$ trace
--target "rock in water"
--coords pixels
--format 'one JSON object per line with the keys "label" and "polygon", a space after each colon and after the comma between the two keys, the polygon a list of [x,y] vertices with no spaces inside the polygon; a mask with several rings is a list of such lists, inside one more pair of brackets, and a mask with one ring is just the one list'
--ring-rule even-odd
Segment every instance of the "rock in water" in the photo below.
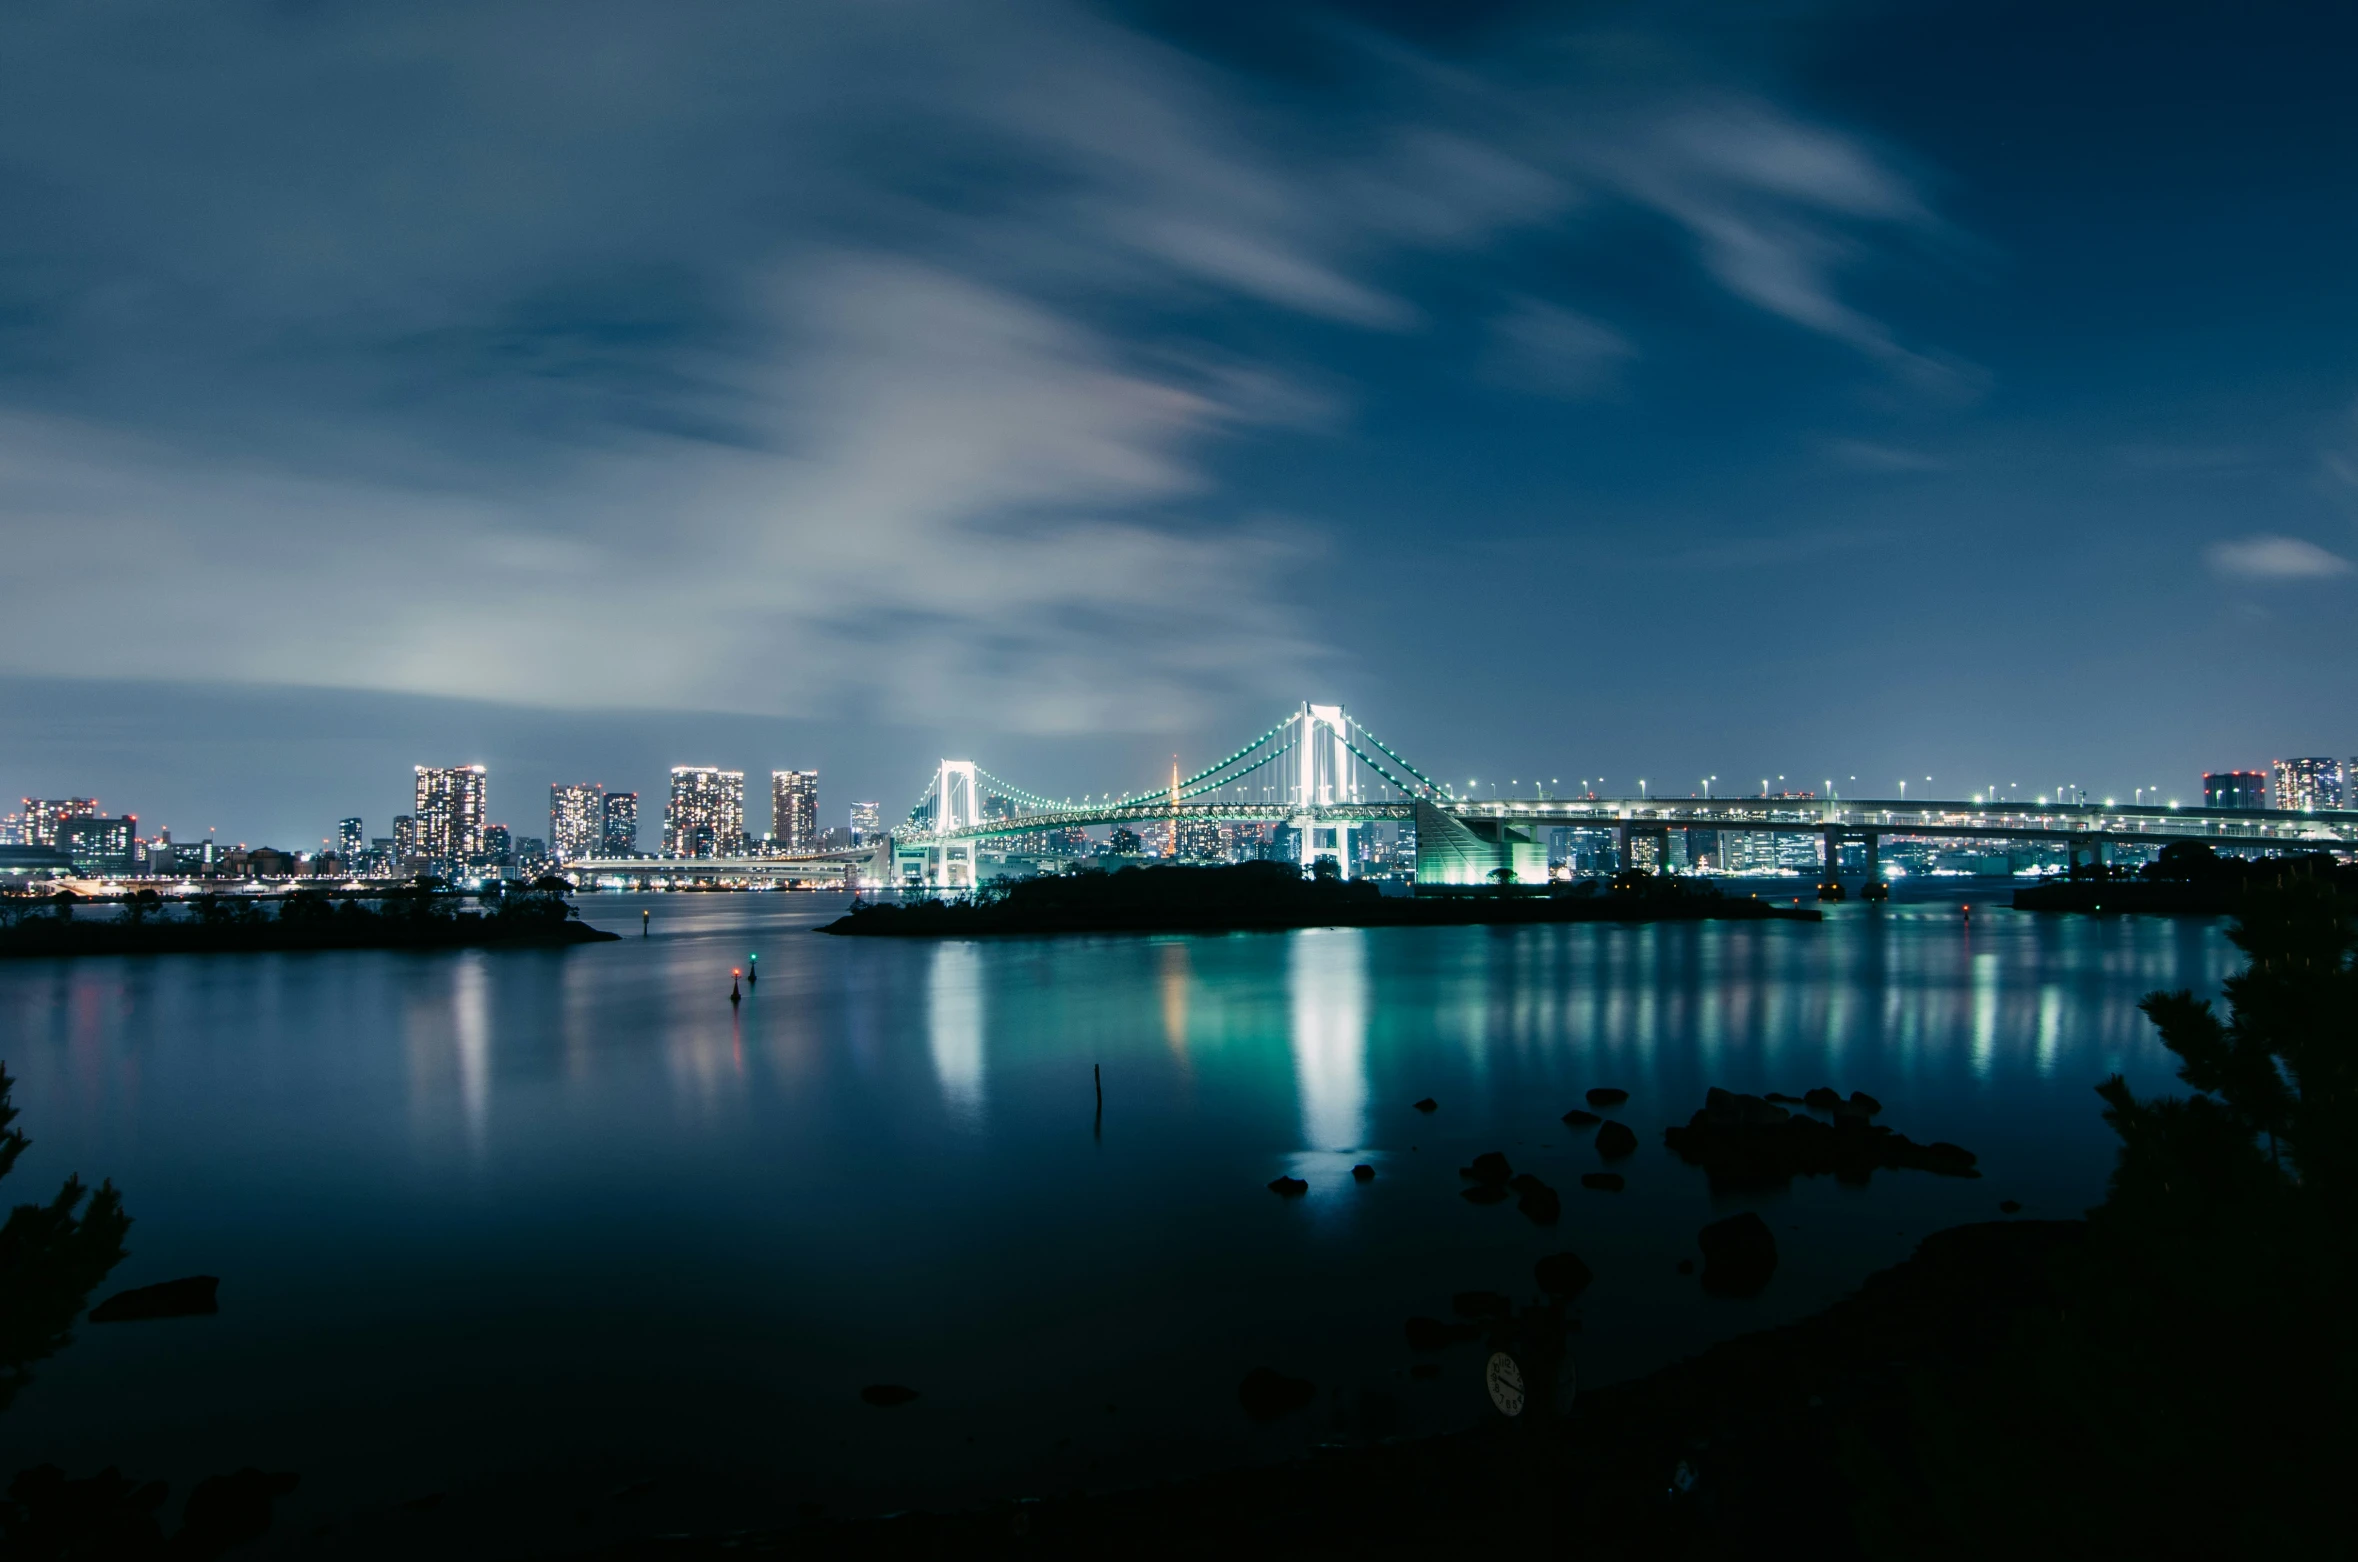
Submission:
{"label": "rock in water", "polygon": [[1581,1179],[1583,1188],[1594,1191],[1617,1192],[1623,1191],[1627,1181],[1621,1174],[1612,1172],[1596,1172],[1584,1174]]}
{"label": "rock in water", "polygon": [[1871,1116],[1879,1114],[1882,1109],[1882,1105],[1879,1100],[1863,1092],[1853,1091],[1847,1103],[1866,1115]]}
{"label": "rock in water", "polygon": [[1604,1107],[1620,1105],[1628,1100],[1629,1092],[1624,1089],[1605,1087],[1589,1089],[1584,1097],[1591,1106]]}
{"label": "rock in water", "polygon": [[1308,1186],[1305,1180],[1282,1175],[1267,1184],[1269,1190],[1282,1197],[1291,1198],[1303,1196],[1307,1192]]}
{"label": "rock in water", "polygon": [[1536,1185],[1522,1190],[1518,1202],[1518,1210],[1537,1225],[1552,1226],[1558,1223],[1561,1213],[1560,1196],[1553,1188],[1534,1179],[1529,1179]]}
{"label": "rock in water", "polygon": [[1755,1096],[1736,1094],[1715,1087],[1708,1091],[1705,1105],[1686,1125],[1665,1130],[1665,1144],[1687,1164],[1706,1168],[1715,1192],[1781,1186],[1799,1175],[1833,1174],[1844,1183],[1863,1186],[1877,1169],[1921,1169],[1944,1175],[1977,1177],[1973,1152],[1951,1144],[1920,1145],[1871,1121],[1863,1100],[1838,1098],[1822,1087],[1810,1094],[1834,1118],[1831,1124]]}
{"label": "rock in water", "polygon": [[1561,1252],[1543,1257],[1534,1264],[1533,1277],[1541,1288],[1553,1295],[1569,1298],[1577,1296],[1593,1281],[1593,1273],[1583,1260],[1571,1252]]}
{"label": "rock in water", "polygon": [[1575,1128],[1593,1125],[1603,1120],[1598,1114],[1581,1109],[1575,1108],[1563,1114],[1561,1121]]}
{"label": "rock in water", "polygon": [[1461,1169],[1461,1176],[1486,1184],[1507,1184],[1513,1175],[1511,1166],[1503,1152],[1492,1151],[1477,1155],[1470,1166]]}
{"label": "rock in water", "polygon": [[1261,1365],[1251,1370],[1238,1387],[1238,1401],[1249,1417],[1257,1423],[1266,1424],[1310,1405],[1316,1397],[1316,1386],[1309,1381],[1288,1376]]}
{"label": "rock in water", "polygon": [[920,1396],[916,1391],[903,1385],[884,1383],[865,1386],[860,1393],[861,1399],[870,1406],[880,1408],[892,1408],[908,1404]]}
{"label": "rock in water", "polygon": [[1819,1086],[1806,1092],[1803,1099],[1805,1105],[1818,1110],[1831,1111],[1843,1102],[1843,1098],[1829,1087]]}
{"label": "rock in water", "polygon": [[1764,1288],[1777,1265],[1778,1255],[1773,1233],[1759,1214],[1747,1212],[1703,1227],[1697,1236],[1704,1255],[1702,1287],[1711,1294],[1736,1297],[1751,1297]]}
{"label": "rock in water", "polygon": [[1438,1103],[1435,1099],[1428,1097],[1413,1103],[1413,1108],[1418,1111],[1429,1114],[1437,1110]]}
{"label": "rock in water", "polygon": [[1634,1131],[1617,1121],[1607,1120],[1597,1133],[1595,1143],[1598,1153],[1608,1159],[1620,1159],[1632,1154],[1638,1149],[1638,1141]]}
{"label": "rock in water", "polygon": [[89,1311],[88,1322],[102,1323],[217,1314],[217,1276],[194,1276],[119,1292]]}
{"label": "rock in water", "polygon": [[2020,1201],[2008,1199],[2000,1202],[1999,1207],[2002,1213],[2009,1214],[2019,1213],[2022,1208]]}
{"label": "rock in water", "polygon": [[1363,1183],[1374,1180],[1376,1174],[1375,1169],[1371,1164],[1356,1164],[1352,1169],[1352,1175],[1355,1181]]}

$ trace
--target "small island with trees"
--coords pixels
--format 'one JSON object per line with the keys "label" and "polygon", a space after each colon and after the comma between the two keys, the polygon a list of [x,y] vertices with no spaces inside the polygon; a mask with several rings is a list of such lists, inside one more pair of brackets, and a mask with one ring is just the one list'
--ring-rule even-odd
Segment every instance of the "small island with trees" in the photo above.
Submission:
{"label": "small island with trees", "polygon": [[2329,853],[2260,856],[2220,855],[2206,842],[2188,840],[2165,845],[2156,861],[2134,869],[2081,865],[2068,877],[2019,889],[2012,900],[2016,910],[2122,914],[2227,915],[2237,913],[2252,890],[2300,879],[2337,887],[2346,894],[2358,893],[2358,869],[2341,863]]}
{"label": "small island with trees", "polygon": [[1321,860],[1310,877],[1279,861],[1226,866],[1154,866],[1079,872],[986,885],[969,899],[856,902],[846,915],[818,930],[839,935],[924,937],[1091,932],[1263,931],[1336,926],[1370,927],[1539,923],[1789,919],[1821,921],[1816,909],[1780,906],[1749,897],[1724,896],[1705,882],[1633,871],[1585,893],[1555,894],[1510,883],[1448,895],[1386,896],[1373,883],[1343,880],[1331,860]]}
{"label": "small island with trees", "polygon": [[584,924],[565,896],[573,887],[560,878],[545,878],[498,895],[460,896],[426,880],[366,896],[307,891],[278,899],[214,894],[171,903],[152,890],[139,891],[95,915],[76,915],[77,896],[0,897],[0,957],[49,957],[104,954],[215,953],[339,949],[560,946],[612,940],[619,936]]}

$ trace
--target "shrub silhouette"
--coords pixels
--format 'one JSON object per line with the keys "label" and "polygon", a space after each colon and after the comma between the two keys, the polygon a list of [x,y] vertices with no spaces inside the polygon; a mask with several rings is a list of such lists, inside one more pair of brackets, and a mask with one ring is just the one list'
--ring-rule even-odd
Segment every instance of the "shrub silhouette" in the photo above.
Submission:
{"label": "shrub silhouette", "polygon": [[[103,1181],[95,1192],[87,1191],[78,1178],[69,1176],[53,1200],[14,1206],[0,1230],[0,1409],[4,1409],[31,1377],[30,1366],[64,1348],[71,1340],[70,1326],[97,1285],[127,1255],[123,1243],[131,1223],[112,1184]],[[18,1114],[10,1100],[14,1082],[0,1064],[0,1180],[9,1174],[30,1142],[13,1124]]]}
{"label": "shrub silhouette", "polygon": [[2351,1211],[2358,1066],[2358,939],[2349,904],[2325,878],[2304,874],[2252,885],[2231,936],[2250,964],[2226,985],[2227,1015],[2184,991],[2152,994],[2142,1003],[2195,1095],[2140,1100],[2117,1074],[2098,1089],[2121,1145],[2105,1202],[2090,1213],[2085,1249],[2057,1275],[2058,1306],[2027,1318],[2009,1348],[1975,1372],[1924,1370],[1913,1380],[1908,1436],[1854,1435],[1847,1458],[1863,1495],[1855,1516],[1864,1548],[1878,1556],[2310,1554],[2346,1526],[2342,1483],[2358,1446],[2358,1330],[2348,1303],[2358,1261]]}

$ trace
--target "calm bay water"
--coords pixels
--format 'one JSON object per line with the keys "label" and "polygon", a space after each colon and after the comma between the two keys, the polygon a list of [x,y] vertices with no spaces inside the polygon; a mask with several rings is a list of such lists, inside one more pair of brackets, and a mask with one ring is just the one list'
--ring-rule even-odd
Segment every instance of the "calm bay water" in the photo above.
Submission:
{"label": "calm bay water", "polygon": [[[1399,1326],[1471,1287],[1528,1295],[1533,1258],[1570,1247],[1597,1271],[1574,1354],[1587,1384],[1643,1372],[1719,1338],[1815,1311],[1934,1231],[2022,1199],[2029,1215],[2073,1215],[2100,1197],[2114,1148],[2091,1088],[2116,1069],[2144,1090],[2173,1084],[2135,998],[2159,985],[2213,992],[2238,959],[2209,920],[2036,918],[1939,901],[1835,908],[1825,924],[1423,929],[938,944],[817,938],[834,896],[590,896],[584,915],[625,942],[552,952],[306,954],[0,964],[0,1044],[33,1145],[5,1192],[44,1198],[67,1171],[115,1180],[138,1223],[110,1289],[201,1272],[223,1277],[218,1318],[82,1329],[0,1422],[0,1475],[36,1461],[192,1481],[248,1463],[302,1473],[270,1548],[281,1555],[507,1554],[631,1533],[787,1522],[816,1503],[837,1514],[1137,1481],[1332,1443],[1445,1429],[1485,1415],[1475,1352],[1451,1354],[1440,1379],[1413,1380]],[[1864,1190],[1805,1180],[1788,1192],[1718,1199],[1658,1142],[1713,1086],[1797,1092],[1821,1083],[1873,1093],[1898,1131],[1977,1150],[1981,1180],[1883,1172]],[[1761,1298],[1714,1301],[1675,1271],[1700,1224],[1749,1207],[1777,1229],[1783,1264]],[[1620,1196],[1581,1191],[1595,1151],[1557,1119],[1590,1085],[1622,1086],[1642,1142]],[[1462,1201],[1456,1167],[1494,1147],[1563,1190],[1560,1227]],[[1237,1379],[1264,1362],[1321,1384],[1314,1410],[1259,1430],[1235,1406]],[[917,1404],[879,1413],[856,1396],[878,1380],[917,1387]],[[728,971],[756,953],[762,980],[733,1012]],[[1306,1199],[1280,1202],[1263,1185],[1283,1171],[1310,1181]]]}

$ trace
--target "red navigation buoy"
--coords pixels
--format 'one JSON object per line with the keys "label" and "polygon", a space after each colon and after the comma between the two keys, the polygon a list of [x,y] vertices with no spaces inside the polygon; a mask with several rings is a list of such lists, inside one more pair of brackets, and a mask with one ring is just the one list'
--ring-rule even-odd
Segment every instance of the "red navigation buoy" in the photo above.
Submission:
{"label": "red navigation buoy", "polygon": [[741,1003],[742,995],[738,983],[738,979],[741,973],[738,968],[731,968],[732,984],[729,1000],[733,1005]]}

